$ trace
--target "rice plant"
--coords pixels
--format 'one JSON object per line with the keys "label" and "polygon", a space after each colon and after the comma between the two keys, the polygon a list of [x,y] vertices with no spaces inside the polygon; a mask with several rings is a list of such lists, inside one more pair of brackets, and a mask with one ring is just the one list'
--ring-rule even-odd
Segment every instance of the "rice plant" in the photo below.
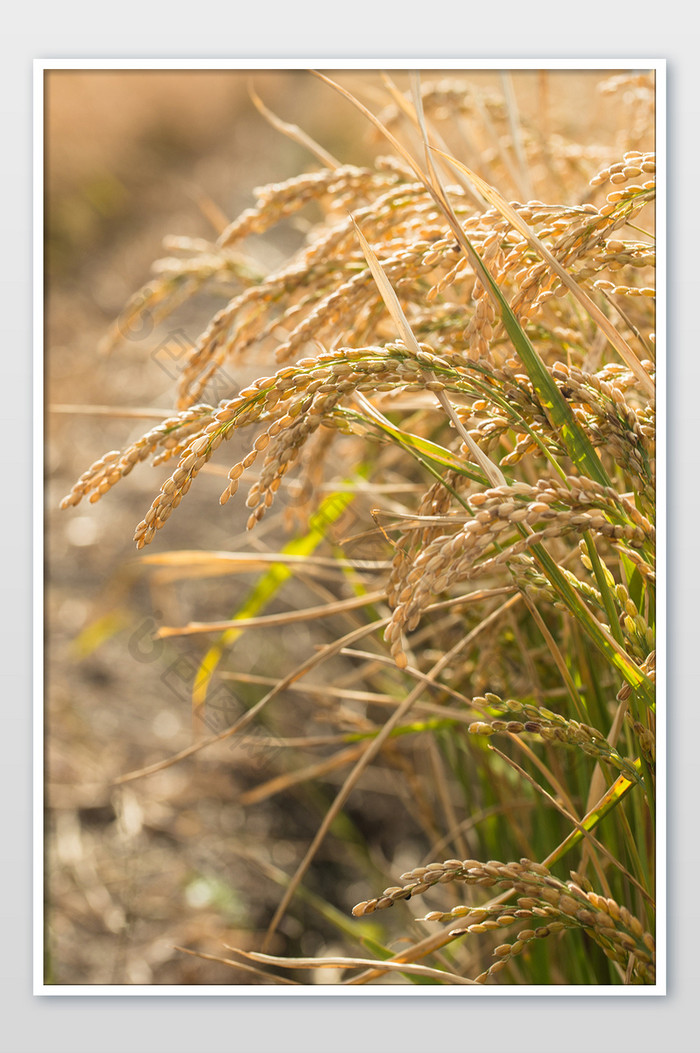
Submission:
{"label": "rice plant", "polygon": [[[362,898],[346,911],[347,888],[315,907],[335,929],[342,953],[280,955],[230,948],[232,966],[262,969],[268,979],[332,969],[336,984],[399,983],[486,985],[655,984],[655,178],[653,73],[600,74],[599,90],[617,131],[580,142],[548,127],[544,112],[520,115],[506,74],[503,94],[474,86],[467,75],[436,79],[413,76],[404,91],[389,77],[377,78],[387,102],[368,104],[327,76],[316,76],[329,105],[360,109],[374,135],[375,161],[363,167],[339,161],[296,129],[284,128],[310,151],[311,168],[293,179],[257,189],[254,203],[209,241],[170,237],[151,278],[120,317],[121,328],[145,309],[164,319],[193,297],[221,296],[221,303],[182,366],[172,414],[133,442],[94,461],[63,500],[63,508],[99,500],[143,461],[170,471],[134,533],[146,567],[183,574],[205,562],[214,575],[239,554],[165,551],[159,532],[204,472],[221,476],[221,518],[244,506],[252,539],[274,515],[289,539],[271,554],[255,589],[223,619],[160,628],[160,637],[214,636],[192,684],[193,713],[200,731],[189,748],[133,778],[257,730],[282,746],[271,776],[246,795],[246,806],[310,785],[319,788],[317,830],[292,873],[280,876],[283,891],[267,937],[304,896],[325,842],[346,836],[365,875]],[[404,873],[386,872],[352,800],[360,788],[365,808],[384,793],[415,826],[410,844],[424,849]],[[243,670],[233,644],[244,632],[276,632],[301,623],[329,626],[332,635],[300,655],[286,644],[270,645],[287,663],[279,676]],[[258,694],[232,724],[204,735],[213,684],[240,679]],[[296,217],[305,220],[304,244],[272,271],[255,261],[255,239]],[[271,700],[303,694],[316,724],[303,739],[268,721]],[[320,602],[265,613],[293,574],[312,581]],[[253,382],[213,400],[206,395],[252,365],[261,372]],[[118,354],[119,326],[107,338]]]}

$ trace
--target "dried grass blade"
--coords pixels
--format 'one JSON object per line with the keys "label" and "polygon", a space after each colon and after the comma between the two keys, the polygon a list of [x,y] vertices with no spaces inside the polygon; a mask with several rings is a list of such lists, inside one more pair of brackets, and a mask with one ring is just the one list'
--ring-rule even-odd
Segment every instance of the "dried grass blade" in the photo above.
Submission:
{"label": "dried grass blade", "polygon": [[[265,553],[187,550],[175,550],[164,553],[151,553],[140,557],[140,562],[156,568],[162,568],[163,578],[168,571],[170,581],[182,576],[205,576],[225,574],[259,573],[276,564],[303,567],[304,572],[351,569],[356,567],[356,563],[348,559],[296,554],[282,551]],[[363,568],[381,570],[388,566],[386,561],[363,561]]]}
{"label": "dried grass blade", "polygon": [[301,986],[298,981],[268,973],[263,970],[254,967],[243,962],[238,962],[234,960],[186,948],[178,945],[174,945],[174,950],[205,960],[215,962],[229,966],[251,974],[259,976],[281,985],[288,985]]}
{"label": "dried grass blade", "polygon": [[[396,964],[408,964],[416,958],[424,957],[442,948],[455,941],[459,936],[452,931],[453,924],[448,928],[436,934],[432,934],[392,957],[385,962],[376,963],[373,968],[352,978],[340,982],[344,986],[350,986],[365,985],[391,969],[384,968]],[[508,892],[491,901],[489,905],[506,899],[512,893]]]}
{"label": "dried grass blade", "polygon": [[[396,92],[394,96],[397,102],[400,97],[402,101],[401,108],[420,127],[426,152],[426,158],[434,180],[438,182],[436,173],[433,168],[428,145],[427,129],[428,125],[424,115],[419,75],[415,72],[412,76],[414,101],[414,108],[412,112],[405,99],[394,86],[390,85]],[[452,169],[451,174],[455,176],[466,197],[479,209],[484,209],[485,201],[466,179]],[[447,151],[447,146],[435,128],[431,126],[431,137],[443,150]],[[448,171],[448,165],[444,165]]]}
{"label": "dried grass blade", "polygon": [[273,778],[240,795],[239,802],[243,807],[257,804],[304,782],[319,778],[346,766],[356,760],[369,747],[369,742],[365,740],[338,752],[332,756],[316,763]]}
{"label": "dried grass blade", "polygon": [[386,590],[377,590],[368,593],[314,607],[268,615],[207,623],[192,622],[182,627],[162,626],[156,634],[156,638],[162,638],[191,635],[216,631],[225,631],[231,628],[240,629],[273,627],[297,622],[329,617],[376,603],[386,598]]}
{"label": "dried grass blade", "polygon": [[308,150],[325,166],[331,169],[339,168],[342,164],[298,126],[284,121],[267,108],[255,91],[251,82],[248,89],[251,100],[260,114],[277,130],[295,142]]}
{"label": "dried grass blade", "polygon": [[530,200],[533,195],[529,169],[528,169],[522,137],[520,119],[510,70],[501,70],[501,78],[513,145],[519,168],[519,179],[515,179],[520,186],[520,191],[524,198]]}
{"label": "dried grass blade", "polygon": [[53,404],[48,407],[49,412],[74,416],[78,415],[99,416],[105,416],[117,418],[146,419],[156,419],[160,421],[167,417],[169,411],[154,407],[139,407],[100,405]]}
{"label": "dried grass blade", "polygon": [[473,980],[445,971],[424,966],[387,961],[379,962],[369,959],[346,957],[307,958],[281,957],[255,952],[237,950],[235,952],[260,963],[288,968],[310,969],[325,968],[344,968],[375,967],[379,965],[383,971],[394,971],[437,979],[443,982],[461,985],[471,985],[480,986]]}

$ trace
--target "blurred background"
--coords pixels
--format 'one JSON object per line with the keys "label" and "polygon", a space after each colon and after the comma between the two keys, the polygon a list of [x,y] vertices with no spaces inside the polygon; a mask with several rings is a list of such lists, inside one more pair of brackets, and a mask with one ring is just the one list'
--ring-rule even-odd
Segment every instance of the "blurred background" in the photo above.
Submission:
{"label": "blurred background", "polygon": [[[53,984],[250,984],[261,978],[175,949],[182,946],[213,955],[225,955],[224,944],[257,949],[289,875],[293,874],[345,773],[246,805],[255,786],[286,768],[278,756],[225,743],[144,779],[115,786],[116,779],[186,748],[192,740],[188,680],[209,644],[186,639],[158,646],[151,637],[156,623],[181,624],[189,618],[226,618],[256,579],[250,576],[174,585],[166,574],[147,574],[135,548],[132,534],[169,470],[142,466],[102,501],[60,512],[58,503],[89,464],[109,450],[122,448],[173,410],[175,383],[169,363],[202,332],[221,301],[204,294],[159,326],[132,327],[109,356],[99,352],[100,343],[132,294],[146,282],[167,234],[214,240],[222,225],[253,204],[253,188],[319,167],[312,155],[264,121],[250,99],[249,84],[276,115],[299,126],[341,162],[361,164],[384,149],[363,117],[318,80],[304,71],[129,71],[55,70],[45,73],[46,691],[46,981]],[[337,918],[349,919],[350,908],[430,853],[426,831],[395,787],[368,775],[347,808],[348,822],[326,841],[298,899],[278,929],[272,952],[329,955],[343,950]],[[580,138],[581,116],[613,146],[624,111],[609,115],[597,85],[613,71],[530,72],[512,77],[521,114],[537,114],[541,130]],[[219,514],[220,477],[206,471],[156,543],[157,550],[241,548],[245,511],[240,500]],[[280,633],[272,646],[263,633],[247,633],[236,643],[235,667],[283,675],[286,654],[311,652],[317,638],[298,626]],[[304,227],[293,221],[254,241],[255,259],[274,268],[303,242]],[[318,699],[289,694],[277,700],[283,734],[304,733],[318,716]],[[334,75],[375,110],[385,103],[379,72]],[[315,591],[296,579],[278,601],[311,605]],[[271,551],[284,541],[280,521],[272,520],[254,544]],[[234,375],[238,386],[271,369],[250,361]],[[471,82],[500,91],[499,73],[469,73]],[[327,972],[299,977],[305,982],[333,982]],[[261,688],[248,683],[245,705],[260,697]],[[392,70],[401,87],[408,77]]]}

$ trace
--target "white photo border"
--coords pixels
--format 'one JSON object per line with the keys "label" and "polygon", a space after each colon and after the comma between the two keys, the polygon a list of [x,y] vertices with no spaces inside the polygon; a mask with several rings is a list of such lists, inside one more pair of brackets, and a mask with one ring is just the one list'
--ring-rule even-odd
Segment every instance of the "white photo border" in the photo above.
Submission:
{"label": "white photo border", "polygon": [[665,467],[667,452],[666,414],[667,395],[666,184],[666,60],[657,58],[580,59],[524,58],[465,59],[411,58],[364,59],[332,58],[289,59],[249,58],[233,60],[134,58],[34,60],[33,283],[34,293],[33,386],[34,438],[33,481],[33,604],[34,830],[33,917],[34,947],[33,992],[41,996],[88,996],[267,997],[422,998],[555,996],[650,997],[667,994],[667,862],[666,858],[667,756],[666,720],[661,716],[657,725],[658,780],[657,785],[657,886],[658,892],[657,981],[653,988],[633,986],[621,987],[537,986],[507,987],[376,987],[300,986],[292,988],[237,985],[224,986],[80,985],[47,985],[44,981],[44,744],[44,540],[43,536],[44,480],[44,338],[43,315],[44,293],[43,252],[44,79],[52,70],[196,71],[316,69],[321,70],[392,70],[423,69],[452,71],[487,70],[654,70],[656,86],[657,200],[657,364],[658,404],[662,409],[657,432],[659,473],[657,487],[658,522],[657,531],[658,582],[657,707],[659,714],[666,714],[666,594],[667,496]]}

